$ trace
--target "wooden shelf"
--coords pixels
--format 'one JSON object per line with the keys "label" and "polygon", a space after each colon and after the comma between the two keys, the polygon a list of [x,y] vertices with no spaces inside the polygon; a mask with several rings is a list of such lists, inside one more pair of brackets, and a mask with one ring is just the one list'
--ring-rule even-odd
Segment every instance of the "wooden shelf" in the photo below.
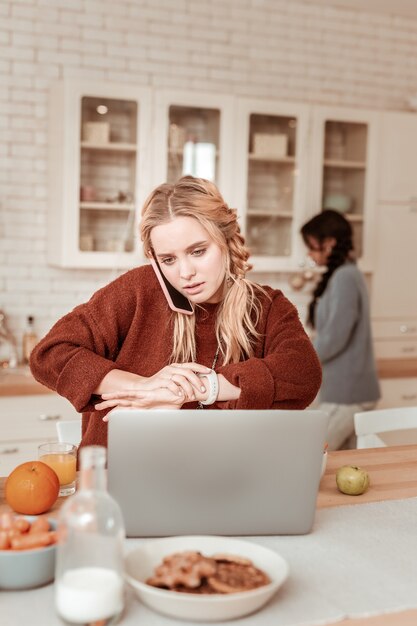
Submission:
{"label": "wooden shelf", "polygon": [[248,156],[249,161],[268,162],[275,163],[279,163],[289,165],[296,164],[296,158],[291,156],[283,157],[279,157],[264,155],[260,155],[253,153],[249,153]]}
{"label": "wooden shelf", "polygon": [[136,144],[128,143],[116,143],[118,142],[100,143],[87,142],[83,141],[85,142],[81,142],[81,148],[87,150],[113,151],[120,152],[131,152],[133,153],[137,151],[137,147]]}
{"label": "wooden shelf", "polygon": [[[179,157],[183,158],[184,154],[183,150],[175,150],[169,149],[168,151],[168,155],[174,157]],[[220,157],[219,156],[219,151],[217,150],[216,149],[215,154],[216,158]]]}
{"label": "wooden shelf", "polygon": [[362,161],[352,161],[336,159],[324,159],[324,167],[329,167],[341,169],[366,169],[366,162]]}
{"label": "wooden shelf", "polygon": [[359,214],[349,213],[345,213],[344,215],[346,218],[347,219],[352,222],[363,222],[364,220],[364,219],[363,215]]}
{"label": "wooden shelf", "polygon": [[110,210],[123,211],[135,211],[135,205],[128,203],[121,203],[99,202],[80,202],[80,209],[93,210],[107,210],[112,211]]}

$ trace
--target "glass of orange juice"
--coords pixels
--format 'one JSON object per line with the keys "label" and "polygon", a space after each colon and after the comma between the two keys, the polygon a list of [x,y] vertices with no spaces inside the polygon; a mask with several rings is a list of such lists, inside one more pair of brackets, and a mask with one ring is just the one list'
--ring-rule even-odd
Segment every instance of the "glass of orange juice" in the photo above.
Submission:
{"label": "glass of orange juice", "polygon": [[59,496],[65,496],[71,495],[75,492],[76,470],[77,447],[73,444],[61,442],[48,442],[38,446],[38,459],[52,468],[56,473],[59,479],[60,485]]}

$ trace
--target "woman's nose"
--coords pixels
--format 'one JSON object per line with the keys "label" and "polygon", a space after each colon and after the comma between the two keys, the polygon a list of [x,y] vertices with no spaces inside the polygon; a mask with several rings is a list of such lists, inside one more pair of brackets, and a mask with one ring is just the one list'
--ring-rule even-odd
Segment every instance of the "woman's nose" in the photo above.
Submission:
{"label": "woman's nose", "polygon": [[195,270],[192,263],[190,259],[185,259],[181,261],[180,262],[180,275],[182,279],[188,280],[193,276],[195,275]]}

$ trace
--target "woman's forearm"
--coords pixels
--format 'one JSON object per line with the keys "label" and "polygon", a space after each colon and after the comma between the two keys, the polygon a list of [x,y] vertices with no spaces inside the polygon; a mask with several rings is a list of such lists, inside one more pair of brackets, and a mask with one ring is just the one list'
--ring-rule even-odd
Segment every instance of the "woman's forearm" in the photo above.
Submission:
{"label": "woman's forearm", "polygon": [[[94,392],[95,395],[99,395],[121,391],[132,388],[136,384],[147,379],[143,377],[123,370],[114,369],[109,372],[102,380]],[[238,399],[241,393],[241,389],[231,383],[221,374],[219,374],[218,379],[219,387],[218,400],[221,401],[233,400]],[[203,396],[207,395],[205,392]]]}
{"label": "woman's forearm", "polygon": [[134,384],[143,380],[142,376],[121,370],[115,369],[107,373],[101,381],[99,385],[94,392],[95,395],[101,395],[107,393],[122,391],[133,386]]}

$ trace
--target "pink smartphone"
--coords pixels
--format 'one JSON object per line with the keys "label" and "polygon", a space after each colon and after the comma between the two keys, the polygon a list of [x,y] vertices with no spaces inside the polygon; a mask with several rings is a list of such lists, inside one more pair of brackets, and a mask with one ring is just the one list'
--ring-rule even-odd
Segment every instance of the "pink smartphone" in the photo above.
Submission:
{"label": "pink smartphone", "polygon": [[150,260],[163,292],[167,300],[169,307],[174,311],[188,315],[192,315],[194,312],[193,308],[189,300],[181,293],[171,285],[164,275],[155,257],[151,255]]}

